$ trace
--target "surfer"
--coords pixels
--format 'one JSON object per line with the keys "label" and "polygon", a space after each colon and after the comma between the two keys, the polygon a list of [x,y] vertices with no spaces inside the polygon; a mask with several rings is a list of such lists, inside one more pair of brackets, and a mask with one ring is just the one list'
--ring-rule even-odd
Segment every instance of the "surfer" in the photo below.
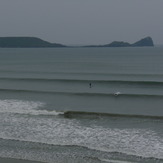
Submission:
{"label": "surfer", "polygon": [[116,92],[115,91],[114,96],[117,96],[121,94],[120,92]]}
{"label": "surfer", "polygon": [[92,83],[89,83],[90,89],[92,87]]}

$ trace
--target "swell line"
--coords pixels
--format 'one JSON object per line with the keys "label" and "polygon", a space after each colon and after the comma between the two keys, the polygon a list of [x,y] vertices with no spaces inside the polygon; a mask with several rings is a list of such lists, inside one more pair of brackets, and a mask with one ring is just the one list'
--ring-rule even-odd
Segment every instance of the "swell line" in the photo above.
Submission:
{"label": "swell line", "polygon": [[157,119],[163,120],[163,116],[158,116],[148,115],[144,115],[130,114],[126,114],[110,113],[96,112],[92,112],[78,111],[65,111],[63,115],[66,118],[70,118],[85,117],[111,117],[115,118],[113,117],[124,118],[135,118],[150,119],[155,119],[159,120]]}
{"label": "swell line", "polygon": [[163,95],[153,94],[138,94],[124,93],[120,93],[116,94],[115,92],[111,93],[97,92],[94,93],[90,92],[66,92],[50,91],[35,90],[31,90],[15,89],[2,89],[1,87],[0,92],[6,92],[21,93],[30,93],[51,94],[69,95],[84,96],[104,96],[117,97],[115,98],[122,97],[152,97],[163,98]]}
{"label": "swell line", "polygon": [[59,78],[61,79],[55,78],[57,79],[53,78],[14,78],[0,77],[0,80],[15,81],[27,81],[27,82],[31,81],[42,82],[40,81],[45,82],[56,82],[54,81],[59,82],[77,82],[82,83],[80,82],[90,83],[88,82],[97,83],[102,83],[119,84],[136,84],[153,85],[163,85],[163,81],[146,80],[136,80],[138,81],[132,80],[111,80],[105,79],[107,80],[103,79],[73,79],[69,78],[71,79]]}
{"label": "swell line", "polygon": [[126,76],[130,77],[133,76],[148,77],[152,76],[153,77],[163,77],[163,74],[161,73],[119,73],[103,72],[97,72],[77,71],[79,72],[73,71],[33,71],[35,70],[31,71],[23,70],[18,69],[20,70],[16,70],[8,69],[10,70],[1,69],[0,72],[11,73],[15,73],[36,74],[45,74],[43,73],[50,74],[54,74],[52,75],[56,74],[65,75],[65,74],[72,75],[98,75],[113,76],[123,76],[128,77]]}

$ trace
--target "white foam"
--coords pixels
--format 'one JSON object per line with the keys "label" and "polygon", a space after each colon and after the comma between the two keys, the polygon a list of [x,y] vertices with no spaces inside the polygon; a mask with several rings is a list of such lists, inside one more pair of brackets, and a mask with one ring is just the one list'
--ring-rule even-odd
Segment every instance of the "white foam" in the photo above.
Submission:
{"label": "white foam", "polygon": [[55,115],[64,114],[61,112],[52,111],[42,110],[38,108],[43,108],[45,105],[45,103],[39,102],[30,101],[14,100],[10,99],[12,100],[0,100],[0,113],[9,113],[22,114],[39,115]]}
{"label": "white foam", "polygon": [[[62,114],[55,111],[40,110],[45,107],[45,103],[31,101],[11,100],[0,100],[0,112],[8,114],[0,114],[0,132],[0,138],[14,139],[44,143],[56,145],[73,145],[82,146],[101,151],[112,152],[117,152],[132,155],[147,157],[163,158],[163,140],[161,136],[154,131],[149,129],[129,128],[110,128],[109,125],[107,126],[96,125],[95,123],[91,123],[91,125],[87,125],[87,123],[83,123],[83,121],[79,119],[59,118],[41,116],[37,116],[37,118],[33,116],[20,116],[14,115],[14,113],[23,114],[42,115],[55,115]],[[9,113],[13,113],[11,118]]]}
{"label": "white foam", "polygon": [[136,163],[134,162],[124,161],[116,160],[104,159],[99,159],[102,161],[112,163]]}

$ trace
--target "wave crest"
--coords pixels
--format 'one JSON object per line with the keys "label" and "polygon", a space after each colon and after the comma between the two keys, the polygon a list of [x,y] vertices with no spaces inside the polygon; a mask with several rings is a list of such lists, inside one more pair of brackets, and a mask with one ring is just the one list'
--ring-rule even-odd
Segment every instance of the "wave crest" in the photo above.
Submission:
{"label": "wave crest", "polygon": [[10,99],[12,100],[0,100],[0,113],[8,113],[21,114],[38,115],[58,115],[63,113],[61,112],[57,112],[53,110],[54,111],[49,111],[41,109],[39,108],[43,108],[45,105],[45,103],[39,102],[30,101],[14,100]]}

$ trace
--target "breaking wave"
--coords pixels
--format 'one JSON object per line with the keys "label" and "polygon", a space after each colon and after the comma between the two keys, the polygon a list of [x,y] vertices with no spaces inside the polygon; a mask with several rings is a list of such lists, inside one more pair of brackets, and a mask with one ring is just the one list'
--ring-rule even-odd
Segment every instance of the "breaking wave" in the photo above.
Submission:
{"label": "breaking wave", "polygon": [[30,101],[14,100],[0,100],[0,113],[8,113],[21,114],[38,115],[59,115],[64,113],[61,112],[51,111],[40,109],[45,107],[45,103],[39,102]]}

